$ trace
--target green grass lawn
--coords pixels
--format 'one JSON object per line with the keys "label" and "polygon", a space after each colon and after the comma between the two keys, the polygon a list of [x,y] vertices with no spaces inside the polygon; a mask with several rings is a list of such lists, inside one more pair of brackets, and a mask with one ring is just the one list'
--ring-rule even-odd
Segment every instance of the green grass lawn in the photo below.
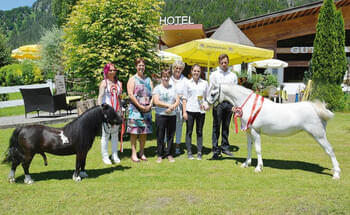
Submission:
{"label": "green grass lawn", "polygon": [[[4,108],[0,108],[0,117],[8,116],[23,115],[24,113],[24,106],[22,105],[20,106],[10,107]],[[17,100],[22,99],[22,96],[20,92],[15,92],[17,93],[10,93],[9,96],[9,100]]]}
{"label": "green grass lawn", "polygon": [[[32,186],[23,184],[23,169],[18,166],[16,184],[9,184],[6,179],[10,169],[9,165],[0,165],[1,182],[0,187],[0,214],[350,214],[350,114],[337,112],[335,118],[329,122],[327,133],[342,169],[341,180],[332,180],[332,166],[329,158],[321,148],[309,135],[302,133],[286,138],[262,136],[262,150],[264,169],[262,173],[254,173],[254,166],[244,169],[239,167],[246,157],[246,139],[243,131],[235,135],[231,124],[230,143],[240,149],[234,153],[234,158],[225,157],[221,160],[215,161],[208,160],[211,156],[211,115],[207,113],[204,136],[204,156],[202,161],[188,160],[186,154],[176,157],[176,163],[170,163],[165,159],[160,165],[155,162],[156,139],[151,139],[147,143],[148,162],[132,163],[130,159],[130,142],[125,142],[124,153],[120,153],[122,164],[109,166],[103,164],[100,153],[100,137],[96,138],[95,143],[88,155],[86,168],[90,177],[78,183],[71,180],[75,163],[75,156],[58,156],[48,155],[48,167],[44,166],[42,156],[36,155],[31,166],[31,175],[35,182]],[[6,150],[12,129],[2,129],[0,133],[0,154]],[[256,164],[255,158],[252,165]]]}
{"label": "green grass lawn", "polygon": [[15,92],[17,93],[10,93],[9,96],[9,100],[15,100],[22,99],[22,96],[20,92]]}
{"label": "green grass lawn", "polygon": [[24,105],[20,105],[22,106],[8,107],[4,108],[0,108],[0,117],[10,116],[23,115],[24,115],[25,112]]}

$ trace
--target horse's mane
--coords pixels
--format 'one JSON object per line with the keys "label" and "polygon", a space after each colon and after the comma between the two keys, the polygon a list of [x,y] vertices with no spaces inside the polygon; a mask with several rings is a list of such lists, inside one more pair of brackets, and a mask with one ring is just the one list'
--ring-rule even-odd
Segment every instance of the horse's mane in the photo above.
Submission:
{"label": "horse's mane", "polygon": [[226,88],[234,91],[240,94],[242,94],[246,96],[249,96],[247,95],[251,94],[252,90],[244,87],[240,85],[236,84],[237,85],[227,84],[222,84],[222,87],[226,87]]}
{"label": "horse's mane", "polygon": [[102,119],[103,117],[101,113],[102,112],[102,108],[100,106],[96,106],[91,108],[78,117],[74,120],[63,127],[64,134],[68,137],[71,138],[71,141],[75,141],[79,142],[84,145],[90,143],[101,129],[102,125]]}
{"label": "horse's mane", "polygon": [[96,106],[89,109],[79,116],[65,126],[64,128],[70,127],[77,123],[77,121],[93,120],[95,118],[101,118],[100,116],[101,108],[100,106]]}

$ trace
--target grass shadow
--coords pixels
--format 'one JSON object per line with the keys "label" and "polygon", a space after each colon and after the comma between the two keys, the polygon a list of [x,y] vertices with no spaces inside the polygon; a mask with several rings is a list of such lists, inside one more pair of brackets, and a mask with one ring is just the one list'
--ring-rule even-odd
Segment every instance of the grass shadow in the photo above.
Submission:
{"label": "grass shadow", "polygon": [[[41,181],[53,179],[58,180],[63,180],[72,179],[72,177],[74,170],[54,170],[56,171],[51,171],[36,173],[32,173],[30,174],[34,181]],[[119,165],[115,166],[101,169],[90,169],[86,170],[87,174],[89,175],[88,178],[97,178],[102,175],[109,174],[115,171],[122,171],[130,169],[132,167],[126,166]],[[23,183],[24,178],[24,174],[20,176],[16,177],[16,183],[21,182]]]}
{"label": "grass shadow", "polygon": [[[263,161],[264,167],[268,167],[276,169],[289,170],[294,169],[301,170],[309,172],[311,172],[319,174],[328,175],[332,176],[332,174],[324,172],[324,170],[331,170],[328,168],[323,167],[318,164],[311,163],[302,161],[279,160],[273,159],[263,159]],[[238,163],[244,163],[246,159],[247,158],[227,157],[222,157],[221,160],[228,159],[235,160],[237,164]],[[252,159],[252,163],[251,166],[255,168],[257,164],[257,159]]]}
{"label": "grass shadow", "polygon": [[[144,149],[145,156],[148,157],[153,157],[157,155],[157,147],[155,146],[149,146]],[[120,158],[129,157],[130,159],[131,155],[131,149],[123,149],[123,152],[120,152],[118,153]],[[137,144],[139,144],[138,141]]]}

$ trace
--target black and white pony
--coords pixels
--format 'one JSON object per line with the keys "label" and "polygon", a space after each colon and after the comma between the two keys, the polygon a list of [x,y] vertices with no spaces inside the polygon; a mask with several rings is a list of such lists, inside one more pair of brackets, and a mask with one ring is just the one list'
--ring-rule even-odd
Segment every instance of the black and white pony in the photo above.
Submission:
{"label": "black and white pony", "polygon": [[85,170],[85,165],[87,154],[93,144],[95,136],[101,131],[103,122],[107,125],[121,124],[122,119],[119,113],[115,112],[111,106],[103,104],[102,106],[97,106],[90,109],[80,116],[62,128],[54,128],[41,125],[32,125],[16,128],[11,136],[8,151],[3,163],[11,163],[11,170],[8,179],[10,183],[15,183],[15,172],[18,165],[21,164],[24,170],[25,176],[24,183],[31,184],[34,182],[29,174],[29,169],[32,159],[37,153],[42,155],[45,165],[47,165],[47,160],[45,152],[57,155],[71,155],[76,154],[76,165],[73,177],[73,181],[80,181],[82,177],[87,177]]}
{"label": "black and white pony", "polygon": [[226,85],[224,84],[217,86],[212,85],[207,94],[207,100],[210,105],[216,102],[229,101],[235,108],[235,113],[236,117],[241,117],[241,129],[246,130],[248,155],[246,160],[241,167],[248,167],[251,163],[251,152],[252,144],[254,142],[258,161],[255,172],[262,172],[263,164],[261,153],[261,139],[260,135],[264,134],[272,136],[288,136],[297,133],[301,131],[305,131],[313,137],[325,151],[329,156],[333,165],[333,179],[339,179],[341,170],[331,145],[328,141],[326,135],[326,126],[329,119],[333,118],[334,114],[326,108],[324,103],[318,102],[307,102],[289,103],[281,104],[275,103],[256,94],[253,91],[238,85]]}

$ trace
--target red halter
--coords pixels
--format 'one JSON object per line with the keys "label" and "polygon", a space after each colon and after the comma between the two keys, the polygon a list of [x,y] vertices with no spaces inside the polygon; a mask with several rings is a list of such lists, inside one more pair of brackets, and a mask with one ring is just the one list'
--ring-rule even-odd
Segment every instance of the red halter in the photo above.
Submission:
{"label": "red halter", "polygon": [[[261,96],[261,102],[260,107],[256,110],[255,114],[254,112],[256,107],[257,101],[260,95],[256,94],[250,115],[247,123],[245,128],[243,129],[244,131],[248,129],[254,122],[256,118],[260,112],[262,108],[264,100],[264,98],[265,97]],[[254,93],[253,91],[247,98],[244,102],[240,107],[235,107],[233,111],[234,113],[235,132],[238,133],[238,127],[237,118],[240,117],[240,119],[243,115],[243,107]]]}

